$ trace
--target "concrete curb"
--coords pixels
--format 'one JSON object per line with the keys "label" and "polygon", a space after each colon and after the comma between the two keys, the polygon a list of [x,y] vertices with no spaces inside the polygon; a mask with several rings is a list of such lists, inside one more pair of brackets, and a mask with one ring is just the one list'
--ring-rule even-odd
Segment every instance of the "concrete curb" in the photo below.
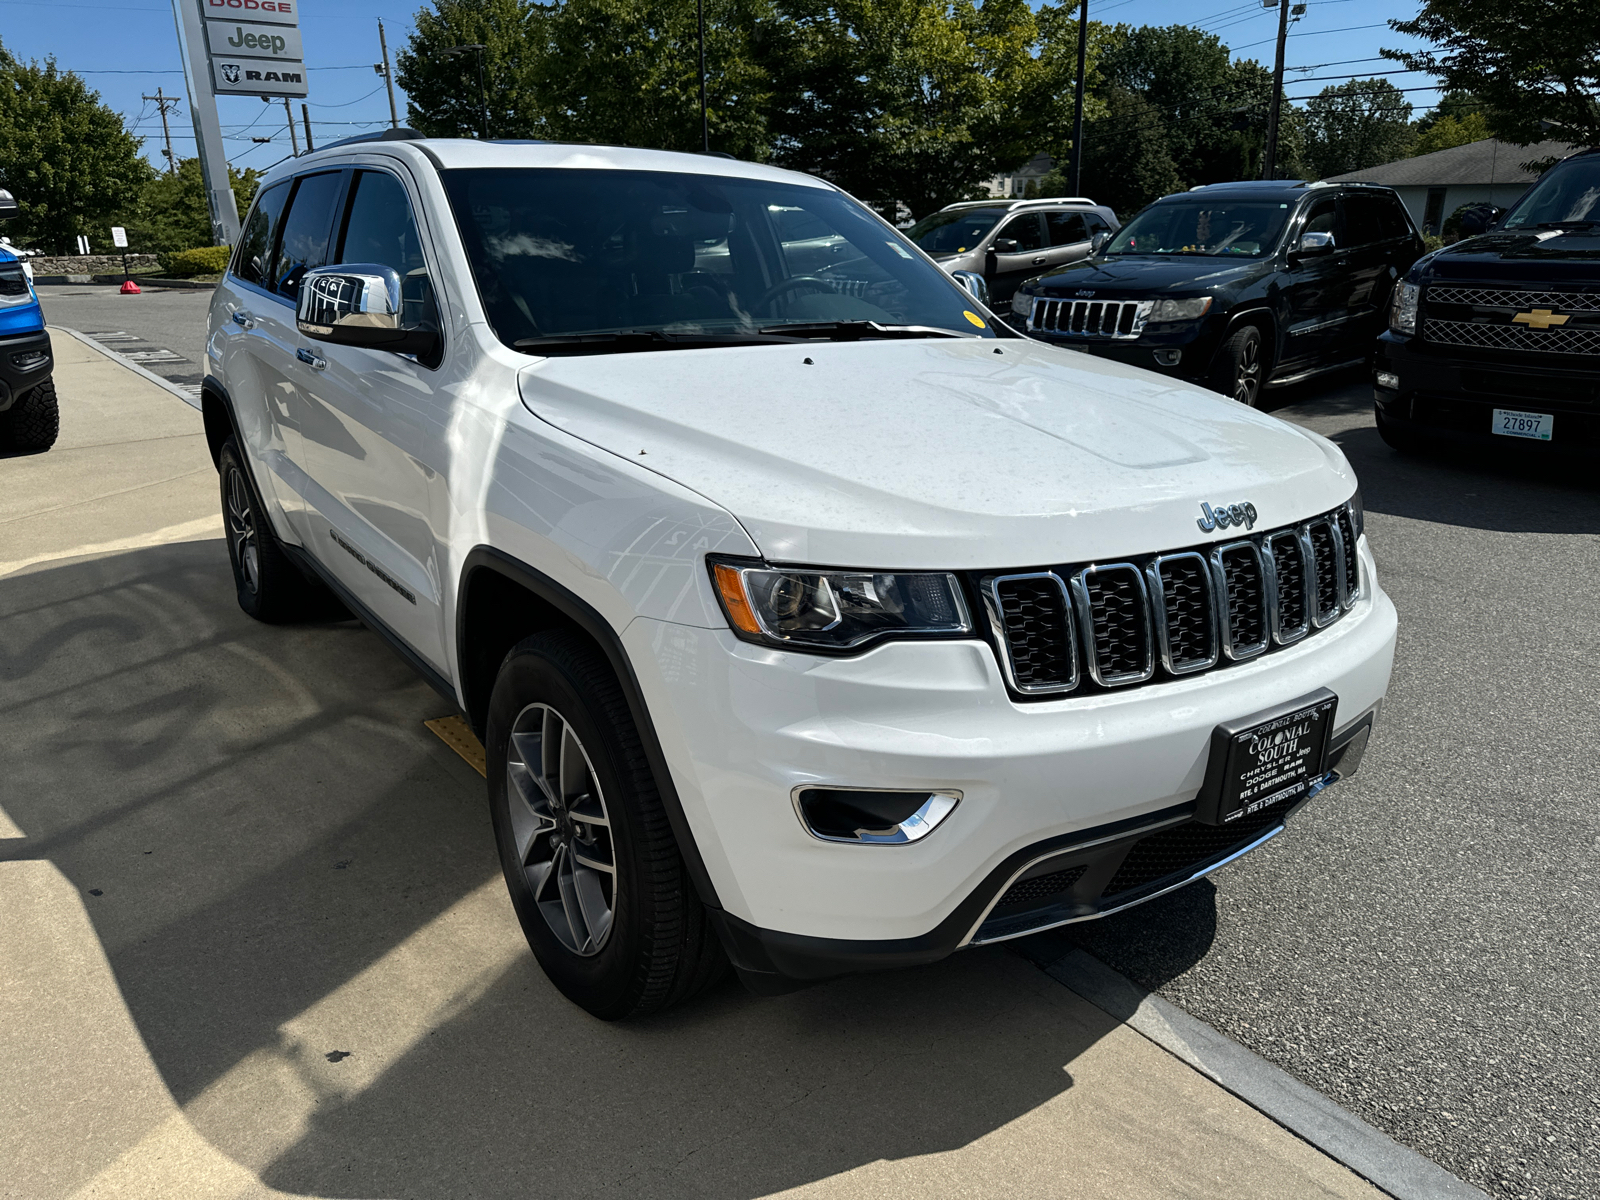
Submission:
{"label": "concrete curb", "polygon": [[1054,979],[1163,1048],[1296,1135],[1399,1200],[1489,1200],[1487,1194],[1406,1147],[1206,1024],[1156,995],[1151,994],[1083,950],[1077,948],[1049,961],[1024,953]]}
{"label": "concrete curb", "polygon": [[202,407],[197,397],[193,397],[176,385],[123,356],[90,336],[68,327],[54,325],[49,328],[69,334],[147,380],[173,395],[197,410],[201,410]]}

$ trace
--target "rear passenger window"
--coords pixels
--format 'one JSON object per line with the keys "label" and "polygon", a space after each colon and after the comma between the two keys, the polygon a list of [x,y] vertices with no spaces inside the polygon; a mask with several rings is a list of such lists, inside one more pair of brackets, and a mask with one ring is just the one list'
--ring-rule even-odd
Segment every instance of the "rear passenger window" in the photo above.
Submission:
{"label": "rear passenger window", "polygon": [[283,219],[281,244],[274,270],[275,292],[292,300],[297,298],[299,282],[306,271],[326,264],[341,176],[338,172],[301,177],[296,187],[287,214]]}
{"label": "rear passenger window", "polygon": [[1057,247],[1076,244],[1089,240],[1090,234],[1083,215],[1075,212],[1047,212],[1045,216],[1047,224],[1050,246]]}
{"label": "rear passenger window", "polygon": [[1354,194],[1344,197],[1345,222],[1348,236],[1347,246],[1354,247],[1369,245],[1383,240],[1385,236],[1381,224],[1379,207],[1381,203],[1380,199],[1371,195]]}
{"label": "rear passenger window", "polygon": [[1381,230],[1385,239],[1405,237],[1410,237],[1412,233],[1410,222],[1402,204],[1397,198],[1385,196],[1378,198],[1377,205]]}
{"label": "rear passenger window", "polygon": [[271,288],[271,258],[280,216],[290,187],[286,181],[267,189],[258,197],[242,232],[233,270],[236,277],[262,287]]}

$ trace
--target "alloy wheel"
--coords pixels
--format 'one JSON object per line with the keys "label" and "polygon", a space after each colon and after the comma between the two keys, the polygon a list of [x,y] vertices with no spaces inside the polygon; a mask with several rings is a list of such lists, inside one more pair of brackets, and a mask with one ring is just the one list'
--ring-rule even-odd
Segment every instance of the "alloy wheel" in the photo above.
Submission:
{"label": "alloy wheel", "polygon": [[227,534],[234,558],[246,588],[253,594],[259,591],[260,575],[260,549],[248,484],[239,468],[234,467],[229,471],[226,508]]}
{"label": "alloy wheel", "polygon": [[1261,354],[1259,341],[1253,338],[1247,338],[1240,348],[1235,377],[1234,400],[1249,406],[1253,406],[1260,388],[1261,374]]}
{"label": "alloy wheel", "polygon": [[514,722],[508,744],[506,799],[517,858],[538,909],[553,933],[567,950],[584,958],[603,949],[612,929],[616,899],[615,856],[607,807],[589,756],[572,726],[556,709],[540,702],[525,707]]}

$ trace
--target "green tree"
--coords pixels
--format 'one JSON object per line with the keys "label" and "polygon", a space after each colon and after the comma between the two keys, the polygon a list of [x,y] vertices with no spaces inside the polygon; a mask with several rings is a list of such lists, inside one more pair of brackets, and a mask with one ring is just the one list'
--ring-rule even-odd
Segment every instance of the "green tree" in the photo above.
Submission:
{"label": "green tree", "polygon": [[1326,87],[1306,105],[1308,163],[1318,179],[1343,174],[1405,157],[1410,152],[1413,135],[1410,125],[1412,106],[1396,86],[1384,79],[1370,77]]}
{"label": "green tree", "polygon": [[[436,0],[435,6],[417,11],[414,32],[396,56],[396,79],[407,95],[407,123],[430,137],[478,136],[482,126],[485,96],[490,137],[531,138],[550,136],[532,78],[540,42],[538,28],[549,10],[529,0]],[[479,88],[477,52],[446,55],[453,46],[483,44],[483,94]]]}
{"label": "green tree", "polygon": [[21,208],[8,233],[20,241],[33,241],[59,253],[72,252],[77,235],[96,233],[117,211],[125,209],[154,172],[140,153],[141,141],[126,130],[121,116],[104,105],[76,74],[61,72],[52,57],[41,67],[37,62],[19,63],[0,46],[0,183],[14,194]]}
{"label": "green tree", "polygon": [[[144,253],[167,253],[210,245],[213,237],[204,183],[198,158],[181,159],[176,173],[159,173],[143,185],[135,205],[119,219],[127,229],[131,250]],[[262,173],[252,168],[241,171],[229,166],[229,175],[241,222],[247,212]],[[101,240],[109,241],[108,234],[103,234]]]}
{"label": "green tree", "polygon": [[871,202],[901,201],[918,217],[973,193],[986,178],[1017,167],[1060,134],[1059,90],[1045,85],[1048,63],[1038,57],[1040,19],[1024,0],[860,0],[780,0],[781,20],[762,45],[774,89],[772,124],[777,162],[820,175]]}
{"label": "green tree", "polygon": [[1182,190],[1186,186],[1170,151],[1172,139],[1163,115],[1155,104],[1140,93],[1119,85],[1105,89],[1103,113],[1086,122],[1082,180],[1084,194],[1110,207],[1124,220],[1156,198]]}
{"label": "green tree", "polygon": [[1413,155],[1420,155],[1460,146],[1492,136],[1485,115],[1473,112],[1458,118],[1447,115],[1437,119],[1427,128],[1417,134],[1413,148]]}
{"label": "green tree", "polygon": [[1521,146],[1549,139],[1585,146],[1600,144],[1600,7],[1591,0],[1425,0],[1416,18],[1388,22],[1394,30],[1433,43],[1433,49],[1418,51],[1382,50],[1384,56],[1439,79],[1446,88],[1472,94],[1482,102],[1495,135]]}

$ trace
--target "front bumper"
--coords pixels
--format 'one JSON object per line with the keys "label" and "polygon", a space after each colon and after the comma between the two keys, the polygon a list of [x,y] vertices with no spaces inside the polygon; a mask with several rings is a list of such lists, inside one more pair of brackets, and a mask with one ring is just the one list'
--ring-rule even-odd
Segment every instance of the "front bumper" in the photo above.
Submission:
{"label": "front bumper", "polygon": [[[1549,356],[1459,350],[1439,347],[1386,330],[1379,337],[1373,368],[1375,404],[1386,425],[1418,436],[1519,452],[1591,457],[1600,446],[1600,362]],[[1493,409],[1548,412],[1555,417],[1552,440],[1547,443],[1493,434]],[[1399,388],[1377,386],[1380,373],[1398,376]]]}
{"label": "front bumper", "polygon": [[[1339,698],[1334,744],[1345,742],[1374,713],[1388,686],[1396,627],[1393,605],[1375,584],[1342,621],[1289,648],[1203,675],[1119,691],[1020,703],[1009,696],[992,648],[982,641],[891,642],[854,658],[820,658],[750,646],[727,633],[637,618],[624,635],[698,847],[716,888],[729,943],[745,970],[796,979],[936,960],[962,945],[1088,917],[1144,899],[1172,882],[1167,871],[1110,890],[1136,843],[1157,827],[1194,832],[1192,815],[1215,725],[1329,687]],[[803,829],[791,800],[793,788],[807,786],[946,789],[963,797],[944,823],[922,839],[906,845],[858,845],[823,842]],[[1084,865],[1070,888],[1045,894],[1052,912],[998,903],[1012,883]],[[1231,839],[1170,861],[1190,873],[1235,851]],[[1288,812],[1268,812],[1257,836],[1277,827]],[[1064,862],[1061,856],[1088,841],[1096,852]],[[1022,914],[1025,928],[985,925]],[[1376,578],[1364,541],[1361,552],[1365,578]]]}
{"label": "front bumper", "polygon": [[9,409],[17,397],[50,378],[53,370],[53,359],[49,334],[43,329],[33,332],[0,336],[0,412]]}

